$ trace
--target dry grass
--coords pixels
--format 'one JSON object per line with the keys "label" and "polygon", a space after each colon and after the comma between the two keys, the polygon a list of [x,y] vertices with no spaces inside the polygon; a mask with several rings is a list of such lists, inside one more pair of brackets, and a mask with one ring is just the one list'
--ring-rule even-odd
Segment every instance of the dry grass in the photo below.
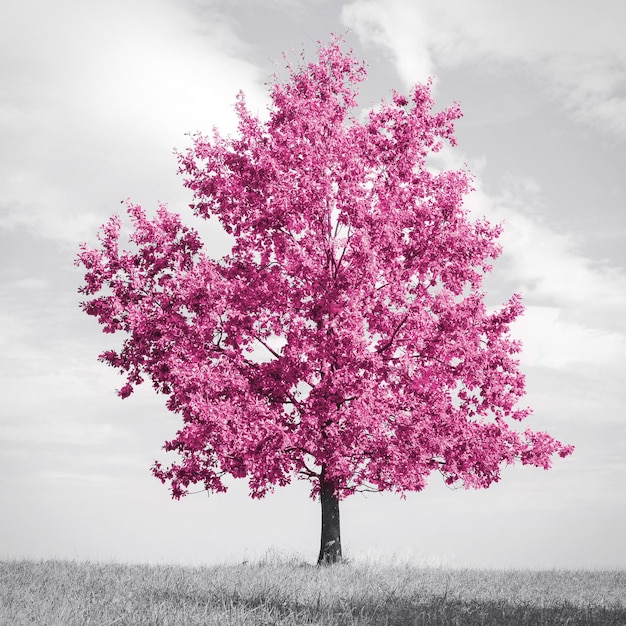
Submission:
{"label": "dry grass", "polygon": [[351,624],[374,625],[522,625],[561,624],[571,626],[580,624],[625,625],[626,621],[626,572],[562,571],[502,571],[452,570],[372,563],[361,565],[344,564],[332,567],[318,568],[293,559],[269,558],[257,563],[196,568],[186,567],[82,563],[66,561],[0,561],[0,624],[120,625],[129,624],[171,625],[175,624],[264,625],[314,624],[327,626]]}

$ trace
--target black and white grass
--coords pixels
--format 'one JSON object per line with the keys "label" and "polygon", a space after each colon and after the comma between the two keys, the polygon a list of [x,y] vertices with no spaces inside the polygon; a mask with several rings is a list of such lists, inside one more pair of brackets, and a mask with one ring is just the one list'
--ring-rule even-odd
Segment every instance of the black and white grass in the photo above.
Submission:
{"label": "black and white grass", "polygon": [[0,561],[0,624],[43,624],[84,625],[143,624],[153,626],[184,624],[206,624],[259,626],[268,624],[296,626],[300,624],[347,625],[432,625],[495,626],[582,625],[623,626],[626,622],[626,571],[534,571],[425,568],[377,562],[320,567],[274,554],[253,563],[192,568],[165,566],[81,563],[68,561]]}

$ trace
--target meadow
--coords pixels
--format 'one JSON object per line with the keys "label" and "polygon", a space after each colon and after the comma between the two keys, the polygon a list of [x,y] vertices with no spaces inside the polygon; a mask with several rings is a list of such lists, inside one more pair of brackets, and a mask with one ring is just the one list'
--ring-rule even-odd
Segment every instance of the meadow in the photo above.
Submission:
{"label": "meadow", "polygon": [[499,625],[626,625],[626,571],[548,571],[447,569],[418,567],[404,564],[348,563],[320,568],[293,558],[269,557],[254,563],[200,567],[140,565],[62,561],[0,561],[0,624],[97,625],[143,624],[148,625],[325,625]]}

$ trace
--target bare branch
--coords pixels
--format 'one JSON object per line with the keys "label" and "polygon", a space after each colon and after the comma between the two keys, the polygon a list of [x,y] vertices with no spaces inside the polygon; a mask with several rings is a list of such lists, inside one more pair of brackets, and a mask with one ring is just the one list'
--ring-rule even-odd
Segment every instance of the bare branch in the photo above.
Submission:
{"label": "bare branch", "polygon": [[273,349],[264,341],[256,335],[252,335],[255,339],[269,351],[276,359],[280,359],[280,354],[279,354]]}

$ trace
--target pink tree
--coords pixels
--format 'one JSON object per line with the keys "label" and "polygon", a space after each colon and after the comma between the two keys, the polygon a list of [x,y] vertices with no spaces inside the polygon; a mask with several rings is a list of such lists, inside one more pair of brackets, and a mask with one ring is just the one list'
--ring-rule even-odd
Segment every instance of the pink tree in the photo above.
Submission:
{"label": "pink tree", "polygon": [[104,333],[126,332],[122,349],[103,352],[100,359],[125,373],[127,381],[118,394],[125,399],[146,377],[167,400],[167,409],[182,415],[182,428],[164,447],[181,457],[167,468],[155,461],[152,472],[180,499],[191,484],[202,483],[207,491],[226,491],[223,477],[248,478],[251,496],[257,498],[297,477],[311,482],[311,496],[322,501],[321,564],[341,559],[339,500],[361,490],[406,492],[423,490],[430,472],[440,471],[446,483],[481,489],[500,479],[501,467],[515,461],[548,468],[555,452],[564,457],[573,451],[545,433],[514,427],[531,411],[516,406],[525,389],[516,355],[521,346],[509,336],[509,325],[523,310],[517,294],[497,312],[487,312],[480,282],[501,250],[496,242],[501,229],[482,219],[471,221],[463,207],[463,197],[472,187],[468,171],[431,172],[425,162],[446,140],[454,145],[454,122],[461,114],[457,105],[436,114],[428,85],[417,85],[408,97],[395,93],[361,122],[348,114],[356,105],[356,84],[365,78],[365,69],[335,41],[320,48],[318,62],[289,69],[289,81],[272,85],[269,118],[263,122],[248,111],[242,94],[237,99],[238,137],[195,135],[191,149],[179,155],[180,170],[196,198],[192,210],[204,219],[214,215],[234,240],[231,253],[216,261],[204,252],[198,234],[162,205],[153,219],[135,204],[126,205],[134,227],[130,252],[118,249],[121,219],[114,215],[102,229],[97,249],[82,245],[76,262],[86,269],[82,308],[102,324]]}

